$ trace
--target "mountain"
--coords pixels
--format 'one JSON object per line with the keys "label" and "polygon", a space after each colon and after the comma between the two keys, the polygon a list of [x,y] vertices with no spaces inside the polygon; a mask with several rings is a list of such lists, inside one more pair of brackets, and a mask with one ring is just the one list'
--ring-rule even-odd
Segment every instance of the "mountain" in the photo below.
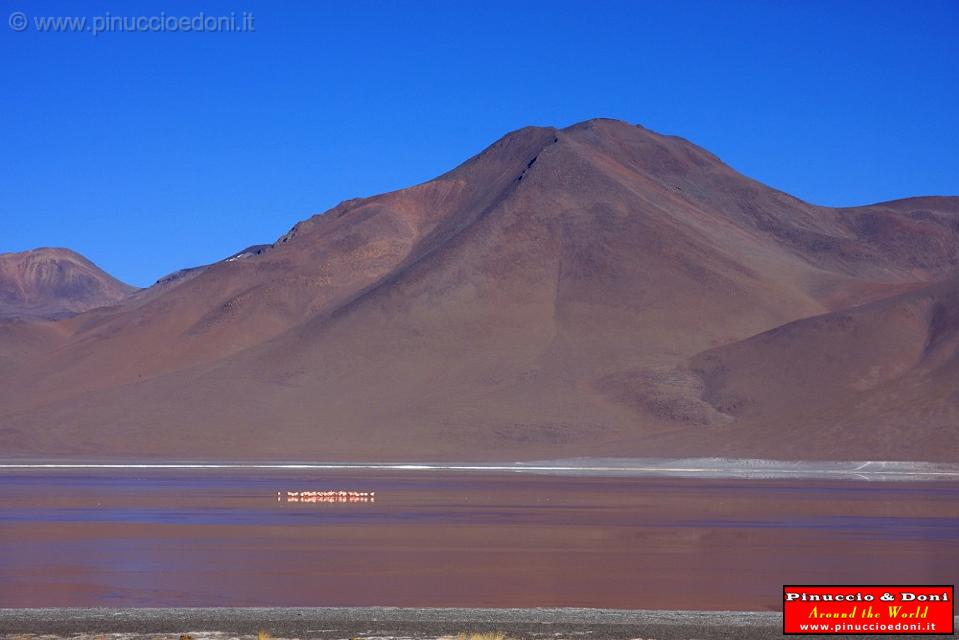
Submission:
{"label": "mountain", "polygon": [[745,340],[697,354],[692,365],[705,382],[703,398],[719,411],[733,417],[743,441],[736,448],[741,452],[775,432],[780,448],[796,456],[827,457],[833,449],[855,450],[864,446],[861,440],[886,443],[904,459],[924,459],[938,449],[943,460],[956,460],[959,426],[959,277],[866,305],[789,323]]}
{"label": "mountain", "polygon": [[98,307],[113,305],[123,300],[136,289],[117,280],[80,255],[70,250],[58,248],[42,248],[25,252],[0,254],[0,319],[60,319]]}
{"label": "mountain", "polygon": [[[958,373],[948,357],[935,369],[909,349],[922,340],[946,340],[935,322],[952,322],[949,286],[959,272],[959,198],[929,197],[844,209],[815,206],[755,182],[688,141],[617,121],[593,120],[563,129],[530,127],[509,134],[464,164],[424,184],[379,196],[348,201],[300,223],[273,244],[162,281],[116,308],[98,309],[47,326],[0,329],[0,441],[2,450],[13,456],[226,459],[390,460],[512,460],[575,456],[745,455],[778,458],[959,460],[955,394]],[[875,379],[907,389],[909,402],[894,412],[860,407],[881,388],[856,385],[854,360],[864,366],[885,357]],[[846,315],[857,318],[856,340],[831,336],[831,323]],[[909,323],[896,314],[905,300],[927,319]],[[797,336],[788,349],[768,337],[778,330]],[[821,369],[818,359],[830,348],[843,363]],[[795,384],[811,385],[794,400],[783,400]],[[916,417],[906,444],[900,427],[910,415]],[[901,339],[903,354],[885,343]]]}

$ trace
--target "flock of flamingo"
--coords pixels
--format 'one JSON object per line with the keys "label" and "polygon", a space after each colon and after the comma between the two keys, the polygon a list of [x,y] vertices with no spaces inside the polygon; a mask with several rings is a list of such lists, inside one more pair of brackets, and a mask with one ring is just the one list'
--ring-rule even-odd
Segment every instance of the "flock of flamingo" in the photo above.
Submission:
{"label": "flock of flamingo", "polygon": [[[288,503],[370,503],[375,502],[375,492],[355,491],[285,491],[285,501]],[[283,492],[277,491],[277,502],[283,502]]]}

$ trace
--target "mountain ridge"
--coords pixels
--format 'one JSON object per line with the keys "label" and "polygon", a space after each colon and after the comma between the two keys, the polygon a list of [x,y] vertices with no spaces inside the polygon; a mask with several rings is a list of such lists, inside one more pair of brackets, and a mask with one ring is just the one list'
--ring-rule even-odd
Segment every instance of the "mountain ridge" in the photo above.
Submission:
{"label": "mountain ridge", "polygon": [[[114,310],[98,310],[57,323],[56,349],[18,353],[18,376],[0,379],[0,443],[14,453],[164,457],[358,459],[525,459],[588,455],[681,455],[708,450],[762,457],[834,457],[882,459],[895,451],[894,431],[874,441],[850,440],[840,447],[786,445],[781,433],[766,433],[722,402],[699,354],[744,343],[775,328],[922,290],[956,272],[959,257],[959,198],[919,198],[846,209],[815,206],[749,179],[690,142],[617,121],[593,120],[562,129],[530,127],[511,132],[466,162],[422,184],[377,196],[349,200],[297,224],[265,250],[215,263]],[[952,460],[956,450],[931,446],[925,437],[915,459]],[[773,378],[750,381],[749,397],[771,398]],[[851,434],[867,433],[866,418],[850,411]],[[945,434],[938,422],[929,433]]]}

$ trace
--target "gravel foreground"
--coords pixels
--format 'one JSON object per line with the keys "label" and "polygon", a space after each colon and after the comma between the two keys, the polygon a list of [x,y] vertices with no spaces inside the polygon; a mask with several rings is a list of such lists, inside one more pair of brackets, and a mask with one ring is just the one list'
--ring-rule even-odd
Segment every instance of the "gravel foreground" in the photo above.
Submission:
{"label": "gravel foreground", "polygon": [[[510,638],[538,640],[548,639],[674,640],[741,639],[782,638],[782,615],[777,613],[621,610],[595,609],[459,609],[361,608],[243,608],[65,609],[0,609],[0,637],[21,640],[54,640],[60,638],[99,640],[177,640],[185,633],[195,640],[250,640],[262,631],[275,638],[411,640],[453,638],[463,633],[502,632]],[[880,638],[889,636],[858,636],[856,638]],[[894,636],[920,638],[929,636]]]}

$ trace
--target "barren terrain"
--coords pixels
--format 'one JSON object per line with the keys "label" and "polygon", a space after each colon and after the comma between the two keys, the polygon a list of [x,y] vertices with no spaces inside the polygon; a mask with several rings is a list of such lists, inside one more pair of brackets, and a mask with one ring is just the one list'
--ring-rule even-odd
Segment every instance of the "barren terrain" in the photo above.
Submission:
{"label": "barren terrain", "polygon": [[959,198],[925,197],[846,209],[812,205],[748,179],[693,143],[618,121],[594,120],[566,128],[530,127],[509,134],[460,166],[424,184],[374,197],[350,200],[300,223],[272,245],[253,247],[218,263],[177,273],[116,303],[55,322],[0,322],[0,448],[7,457],[318,460],[529,460],[569,457],[728,457],[800,460],[959,460],[959,297]]}

